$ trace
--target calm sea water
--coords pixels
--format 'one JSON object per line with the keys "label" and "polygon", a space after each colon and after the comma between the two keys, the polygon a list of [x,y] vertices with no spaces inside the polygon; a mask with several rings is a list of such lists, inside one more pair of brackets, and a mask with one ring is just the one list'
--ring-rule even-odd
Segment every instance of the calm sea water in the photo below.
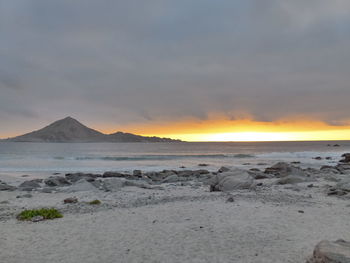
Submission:
{"label": "calm sea water", "polygon": [[[269,165],[279,161],[300,161],[302,165],[315,166],[326,164],[331,164],[339,160],[341,155],[346,152],[350,152],[350,141],[342,142],[279,142],[219,143],[69,143],[20,143],[0,142],[0,174],[15,175],[27,174],[32,175],[50,175],[53,173],[80,172],[129,171],[137,169],[149,171],[156,171],[164,169],[179,169],[181,165],[189,169],[199,169],[198,164],[204,163],[210,165],[204,169],[215,170],[221,166],[256,167],[262,163]],[[332,157],[334,160],[325,160],[319,161],[312,159],[318,156],[323,157]],[[332,147],[338,143],[341,147]]]}

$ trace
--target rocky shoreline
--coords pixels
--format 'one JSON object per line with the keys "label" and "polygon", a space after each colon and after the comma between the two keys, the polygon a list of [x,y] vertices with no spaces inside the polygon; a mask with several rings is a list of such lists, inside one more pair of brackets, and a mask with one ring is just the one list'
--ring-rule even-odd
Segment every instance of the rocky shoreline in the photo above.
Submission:
{"label": "rocky shoreline", "polygon": [[[225,213],[231,203],[235,205],[244,204],[263,208],[267,210],[271,207],[283,207],[285,213],[289,214],[292,206],[296,214],[306,214],[318,207],[325,211],[332,207],[340,216],[334,219],[335,224],[341,224],[349,216],[350,202],[350,154],[344,154],[343,159],[333,166],[324,166],[319,169],[298,167],[297,164],[280,162],[263,170],[256,168],[246,170],[224,167],[215,172],[203,169],[193,170],[166,170],[158,172],[143,172],[137,169],[130,174],[110,171],[102,174],[78,173],[70,173],[63,175],[56,174],[44,179],[25,180],[16,185],[10,182],[0,181],[0,224],[5,226],[16,221],[16,215],[24,209],[33,209],[45,207],[54,207],[63,213],[64,218],[51,223],[64,221],[65,217],[75,216],[84,221],[84,217],[117,211],[126,211],[143,208],[160,209],[178,204],[215,204],[219,207],[226,207],[216,213]],[[318,240],[322,243],[314,243],[315,248],[314,253],[310,250],[302,262],[311,262],[315,263],[328,262],[350,262],[349,243],[342,239],[350,240],[350,228],[348,224],[334,226],[344,228],[344,235],[332,238],[334,242]],[[298,255],[293,254],[290,261],[276,261],[260,260],[244,262],[293,262],[293,256],[300,259]],[[320,227],[330,227],[320,221]],[[171,258],[168,262],[178,262]],[[10,246],[5,239],[4,245]],[[223,257],[230,258],[230,253]],[[321,239],[328,239],[328,235]],[[23,225],[32,224],[24,222]],[[150,260],[143,262],[156,262]],[[35,222],[40,221],[37,217]]]}

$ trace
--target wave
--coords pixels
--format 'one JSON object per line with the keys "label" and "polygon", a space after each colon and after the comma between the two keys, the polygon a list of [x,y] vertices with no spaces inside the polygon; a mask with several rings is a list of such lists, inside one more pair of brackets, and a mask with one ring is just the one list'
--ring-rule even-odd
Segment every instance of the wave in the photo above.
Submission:
{"label": "wave", "polygon": [[91,160],[114,161],[134,161],[161,160],[165,160],[188,159],[215,159],[238,158],[252,158],[256,156],[249,154],[233,154],[235,155],[229,154],[202,154],[188,155],[148,155],[126,156],[88,156],[70,157],[66,157],[58,156],[53,158],[56,160],[69,160],[86,161]]}
{"label": "wave", "polygon": [[251,154],[236,154],[232,157],[237,158],[254,158],[255,156]]}

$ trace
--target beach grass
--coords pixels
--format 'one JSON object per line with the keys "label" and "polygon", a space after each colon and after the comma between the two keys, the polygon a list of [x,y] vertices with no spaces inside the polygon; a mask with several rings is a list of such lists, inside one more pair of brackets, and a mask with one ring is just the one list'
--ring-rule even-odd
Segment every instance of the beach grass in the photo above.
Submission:
{"label": "beach grass", "polygon": [[100,205],[101,203],[101,201],[99,200],[94,200],[88,203],[91,205]]}
{"label": "beach grass", "polygon": [[41,216],[46,220],[58,218],[62,218],[63,216],[57,209],[53,208],[40,208],[42,209],[25,210],[20,213],[17,217],[17,219],[23,221],[27,220],[31,220],[32,218],[37,216]]}

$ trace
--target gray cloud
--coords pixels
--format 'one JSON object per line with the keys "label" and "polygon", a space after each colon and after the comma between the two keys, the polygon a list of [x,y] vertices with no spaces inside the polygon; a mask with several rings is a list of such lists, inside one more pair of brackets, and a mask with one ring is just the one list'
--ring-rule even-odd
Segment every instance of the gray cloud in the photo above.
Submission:
{"label": "gray cloud", "polygon": [[191,117],[207,119],[211,112],[219,112],[233,119],[246,114],[262,121],[271,121],[294,115],[303,115],[317,118],[335,125],[345,123],[349,118],[350,36],[348,32],[350,24],[350,3],[346,0],[311,0],[306,2],[301,0],[232,1],[186,0],[171,1],[165,0],[135,1],[104,0],[100,1],[84,0],[1,0],[0,5],[0,122],[7,127],[19,121],[27,128],[68,115],[72,115],[92,123],[115,123],[119,125]]}

